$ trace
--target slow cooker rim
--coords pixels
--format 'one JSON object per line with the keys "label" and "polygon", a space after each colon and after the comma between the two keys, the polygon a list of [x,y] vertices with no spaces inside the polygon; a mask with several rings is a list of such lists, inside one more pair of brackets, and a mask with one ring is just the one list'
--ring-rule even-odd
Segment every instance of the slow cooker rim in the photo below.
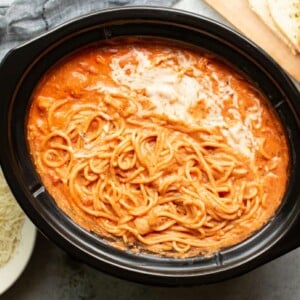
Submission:
{"label": "slow cooker rim", "polygon": [[[5,161],[3,159],[1,154],[1,164],[6,165],[7,165]],[[98,15],[98,13],[96,13],[91,16],[85,17],[87,18],[92,17],[94,15]],[[111,11],[113,12],[117,10],[108,9],[110,10],[108,10],[105,12]],[[56,30],[60,30],[58,29],[62,28],[63,30],[64,26],[60,27],[60,28],[54,30],[54,31]],[[169,12],[174,10],[167,9],[168,13]],[[17,49],[21,50],[20,49],[22,50],[24,48],[20,47]],[[83,21],[81,20],[83,19],[79,19],[79,20],[76,21],[78,22]],[[28,207],[25,208],[28,210],[30,210],[30,208]],[[210,20],[205,20],[210,22],[212,21]],[[100,12],[100,14],[104,13],[102,12],[104,11]],[[145,8],[143,7],[142,9],[144,10]],[[198,18],[199,18],[199,16],[195,16]],[[226,27],[224,26],[222,25],[222,27]],[[25,46],[22,47],[26,47],[26,43]],[[288,80],[287,83],[289,84]],[[118,11],[120,10],[118,9],[117,9]],[[156,11],[155,11],[156,13],[158,12]],[[182,14],[182,12],[179,13]],[[128,9],[127,7],[126,10]],[[1,153],[2,155],[2,150]],[[9,174],[8,177],[10,176]],[[66,247],[65,245],[64,248]],[[214,23],[216,23],[215,21]],[[34,42],[33,40],[32,42]],[[40,219],[40,216],[39,217]]]}

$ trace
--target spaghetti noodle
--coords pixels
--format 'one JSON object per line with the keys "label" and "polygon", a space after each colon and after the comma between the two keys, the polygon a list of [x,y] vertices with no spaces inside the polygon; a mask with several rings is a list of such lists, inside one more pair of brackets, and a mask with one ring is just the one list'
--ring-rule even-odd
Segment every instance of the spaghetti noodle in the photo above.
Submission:
{"label": "spaghetti noodle", "polygon": [[209,254],[242,241],[265,224],[278,208],[286,188],[288,161],[288,150],[284,134],[279,122],[259,92],[246,80],[225,64],[212,56],[161,41],[154,42],[146,39],[127,39],[85,49],[65,59],[45,75],[34,93],[28,120],[28,140],[33,159],[46,187],[62,210],[81,226],[108,239],[117,246],[134,251],[146,250],[163,255],[178,257]]}

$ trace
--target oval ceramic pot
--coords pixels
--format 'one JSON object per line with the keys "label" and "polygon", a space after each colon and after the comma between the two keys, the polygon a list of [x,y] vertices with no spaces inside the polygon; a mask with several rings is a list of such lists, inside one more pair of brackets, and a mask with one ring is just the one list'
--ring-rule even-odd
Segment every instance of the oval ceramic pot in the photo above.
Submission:
{"label": "oval ceramic pot", "polygon": [[[143,283],[174,286],[200,284],[220,281],[249,271],[299,246],[300,242],[299,228],[300,224],[300,129],[299,125],[300,115],[300,99],[298,91],[283,70],[262,50],[233,30],[206,18],[193,14],[176,10],[156,7],[127,7],[97,12],[69,22],[37,38],[10,51],[0,66],[0,85],[0,133],[2,145],[0,149],[1,165],[6,178],[18,202],[41,232],[63,249],[78,259],[98,269],[123,278]],[[142,254],[135,254],[117,249],[111,246],[104,240],[78,226],[60,210],[41,182],[30,156],[26,138],[26,123],[32,92],[41,77],[50,67],[67,54],[96,41],[127,36],[140,36],[166,38],[204,49],[219,56],[250,78],[265,95],[276,111],[284,126],[290,149],[290,173],[288,187],[282,203],[275,216],[260,230],[242,243],[223,250],[210,257],[198,257],[181,259]]]}

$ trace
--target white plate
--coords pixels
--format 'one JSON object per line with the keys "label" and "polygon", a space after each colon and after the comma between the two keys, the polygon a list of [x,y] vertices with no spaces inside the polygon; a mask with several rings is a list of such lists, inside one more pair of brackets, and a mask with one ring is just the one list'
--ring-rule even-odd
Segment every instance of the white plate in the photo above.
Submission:
{"label": "white plate", "polygon": [[31,256],[34,247],[36,236],[36,228],[26,216],[25,221],[23,226],[22,231],[21,239],[13,255],[9,261],[4,266],[0,267],[0,295],[4,293],[18,278],[21,274],[25,268]]}

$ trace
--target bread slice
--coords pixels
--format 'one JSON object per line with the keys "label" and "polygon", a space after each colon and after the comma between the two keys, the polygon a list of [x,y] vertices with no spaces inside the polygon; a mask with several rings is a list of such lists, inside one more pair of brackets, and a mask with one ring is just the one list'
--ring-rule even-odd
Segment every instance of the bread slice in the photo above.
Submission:
{"label": "bread slice", "polygon": [[269,7],[267,0],[248,0],[248,2],[250,7],[260,18],[275,34],[278,38],[282,40],[290,49],[293,54],[297,54],[297,52],[296,48],[290,40],[285,36],[277,26],[272,17],[270,12]]}
{"label": "bread slice", "polygon": [[267,0],[268,8],[270,12],[272,18],[277,27],[289,40],[294,46],[300,54],[300,0]]}

